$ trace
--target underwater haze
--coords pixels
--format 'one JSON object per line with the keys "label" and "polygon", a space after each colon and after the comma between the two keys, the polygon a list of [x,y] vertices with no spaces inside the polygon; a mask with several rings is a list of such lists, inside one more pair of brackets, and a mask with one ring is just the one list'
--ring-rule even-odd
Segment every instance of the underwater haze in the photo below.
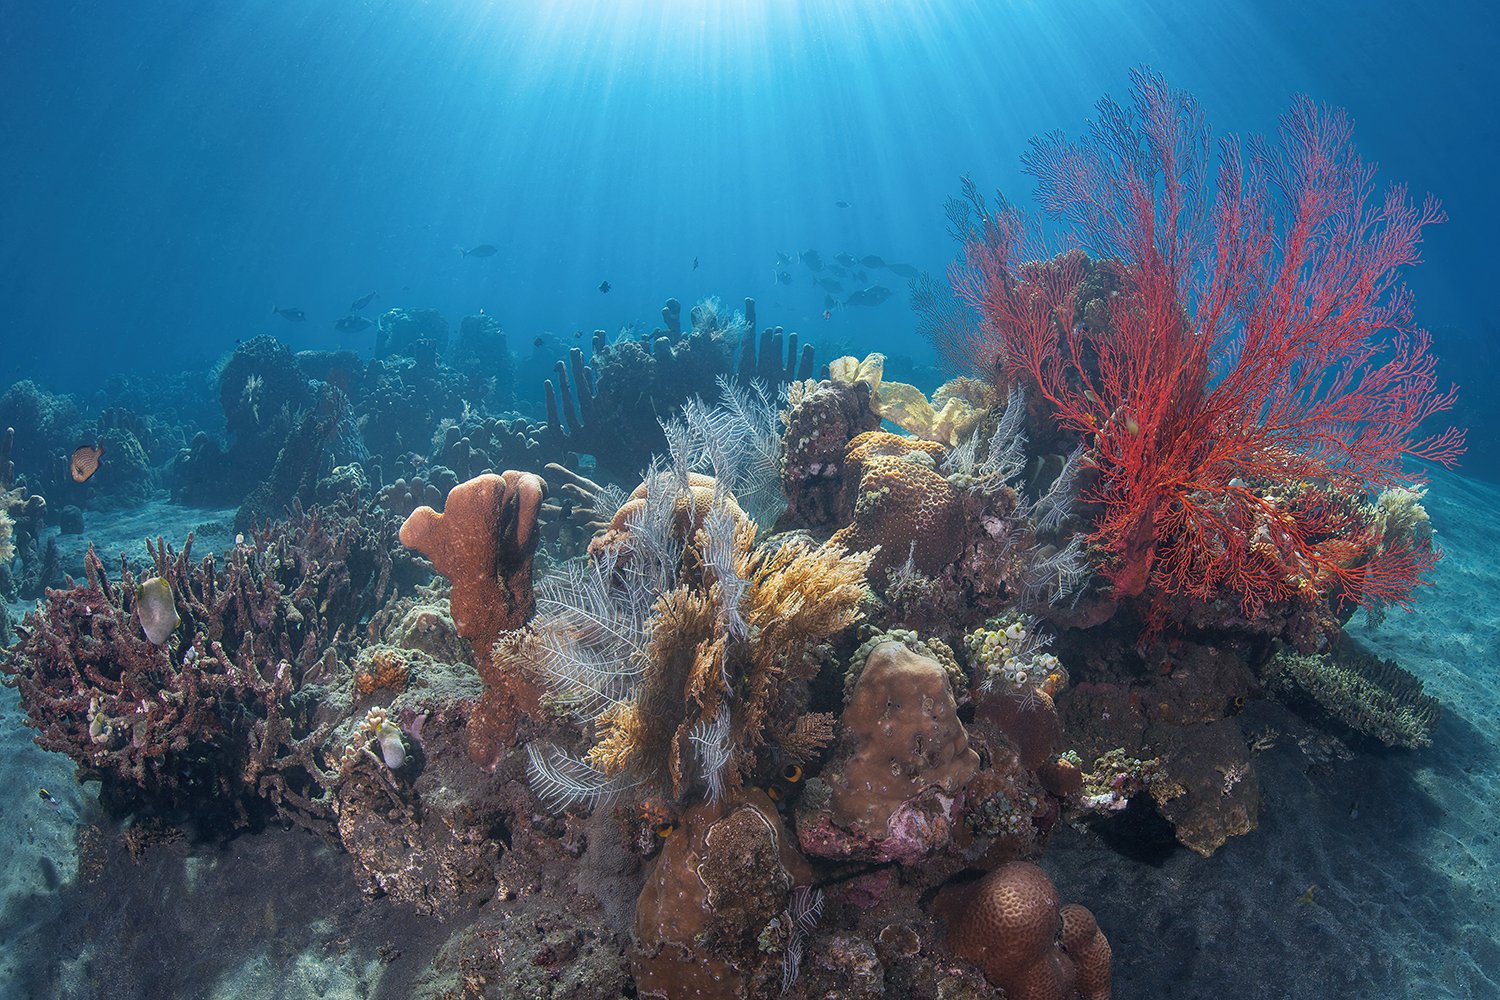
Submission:
{"label": "underwater haze", "polygon": [[1477,0],[552,0],[2,0],[0,11],[0,797],[0,1000],[15,998],[919,998],[1137,1000],[1500,998],[1499,673],[1500,329],[1495,310],[1500,9]]}

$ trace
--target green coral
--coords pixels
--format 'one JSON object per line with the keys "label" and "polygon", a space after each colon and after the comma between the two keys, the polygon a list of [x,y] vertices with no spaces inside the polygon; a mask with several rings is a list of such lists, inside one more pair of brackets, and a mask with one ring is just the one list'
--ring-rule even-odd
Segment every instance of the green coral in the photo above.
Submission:
{"label": "green coral", "polygon": [[1420,681],[1393,661],[1380,659],[1347,642],[1331,653],[1300,655],[1284,649],[1271,659],[1269,689],[1289,702],[1310,701],[1338,721],[1389,746],[1416,749],[1430,745],[1432,729],[1440,713],[1440,702],[1425,693]]}

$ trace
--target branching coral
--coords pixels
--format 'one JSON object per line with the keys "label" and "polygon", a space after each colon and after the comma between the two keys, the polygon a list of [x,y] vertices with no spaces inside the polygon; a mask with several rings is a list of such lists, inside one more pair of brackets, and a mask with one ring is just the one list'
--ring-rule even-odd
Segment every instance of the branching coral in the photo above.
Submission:
{"label": "branching coral", "polygon": [[1418,750],[1431,744],[1431,732],[1440,714],[1440,702],[1424,693],[1421,681],[1392,661],[1382,660],[1358,648],[1348,639],[1331,653],[1300,655],[1283,649],[1266,666],[1270,689],[1293,704],[1310,702],[1344,725],[1388,745]]}
{"label": "branching coral", "polygon": [[257,530],[250,541],[231,550],[222,568],[212,558],[191,562],[191,536],[180,554],[160,541],[149,546],[153,575],[167,586],[182,622],[164,644],[150,642],[138,623],[136,576],[124,562],[114,582],[91,550],[86,561],[87,583],[48,592],[45,605],[18,628],[23,640],[0,661],[7,683],[17,687],[39,745],[71,756],[83,774],[101,777],[112,799],[168,811],[190,811],[199,819],[243,823],[254,817],[254,800],[265,800],[295,821],[312,824],[330,821],[333,774],[318,756],[337,719],[316,719],[316,702],[304,693],[317,676],[327,677],[357,624],[372,615],[393,591],[393,525],[343,509],[294,513],[292,520]]}

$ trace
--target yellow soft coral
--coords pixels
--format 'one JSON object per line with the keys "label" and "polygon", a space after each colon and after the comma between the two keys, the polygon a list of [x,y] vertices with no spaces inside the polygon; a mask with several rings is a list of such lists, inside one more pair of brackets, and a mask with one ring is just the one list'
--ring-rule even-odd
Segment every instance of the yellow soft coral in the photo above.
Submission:
{"label": "yellow soft coral", "polygon": [[868,382],[872,388],[871,407],[876,414],[921,439],[950,447],[955,445],[982,420],[989,405],[973,388],[972,380],[962,380],[962,387],[947,384],[930,401],[917,387],[908,384],[883,380],[884,354],[872,353],[862,361],[846,356],[830,362],[830,379],[847,383]]}

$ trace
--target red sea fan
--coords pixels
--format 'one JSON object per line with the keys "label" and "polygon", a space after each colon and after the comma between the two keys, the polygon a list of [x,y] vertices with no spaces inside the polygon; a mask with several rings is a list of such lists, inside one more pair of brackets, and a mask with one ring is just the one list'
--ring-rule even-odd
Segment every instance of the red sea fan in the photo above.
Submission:
{"label": "red sea fan", "polygon": [[[1433,198],[1416,205],[1399,185],[1374,198],[1373,170],[1357,157],[1347,114],[1299,97],[1282,119],[1276,140],[1221,138],[1213,183],[1210,134],[1197,101],[1148,71],[1133,74],[1134,108],[1105,99],[1085,136],[1073,142],[1056,133],[1035,139],[1024,161],[1047,213],[1061,222],[1074,249],[1052,256],[1024,215],[1003,201],[992,212],[966,181],[969,206],[949,211],[964,252],[949,274],[959,298],[979,312],[979,326],[948,325],[939,349],[1039,393],[1060,428],[1084,436],[1099,476],[1090,498],[1101,510],[1092,540],[1105,554],[1117,595],[1137,595],[1149,587],[1201,597],[1236,592],[1248,614],[1268,602],[1338,587],[1354,602],[1404,604],[1437,553],[1408,544],[1382,546],[1368,520],[1339,500],[1412,480],[1401,463],[1409,455],[1451,465],[1465,447],[1462,431],[1420,436],[1425,419],[1452,406],[1457,389],[1438,390],[1428,334],[1412,325],[1412,296],[1401,280],[1402,269],[1418,262],[1422,230],[1445,219]],[[1370,554],[1351,568],[1350,545]]]}

